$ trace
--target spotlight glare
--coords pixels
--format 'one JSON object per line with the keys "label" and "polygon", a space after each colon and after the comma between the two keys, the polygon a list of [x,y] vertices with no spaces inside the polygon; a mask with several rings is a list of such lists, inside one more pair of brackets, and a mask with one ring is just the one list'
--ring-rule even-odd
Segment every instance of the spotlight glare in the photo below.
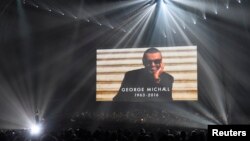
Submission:
{"label": "spotlight glare", "polygon": [[166,33],[164,31],[163,36],[165,38],[167,38]]}
{"label": "spotlight glare", "polygon": [[40,134],[42,129],[40,125],[36,124],[35,124],[31,126],[30,134],[33,135],[39,135]]}
{"label": "spotlight glare", "polygon": [[205,15],[204,14],[203,18],[205,21],[207,19]]}
{"label": "spotlight glare", "polygon": [[192,19],[194,26],[196,24],[196,20],[194,19]]}

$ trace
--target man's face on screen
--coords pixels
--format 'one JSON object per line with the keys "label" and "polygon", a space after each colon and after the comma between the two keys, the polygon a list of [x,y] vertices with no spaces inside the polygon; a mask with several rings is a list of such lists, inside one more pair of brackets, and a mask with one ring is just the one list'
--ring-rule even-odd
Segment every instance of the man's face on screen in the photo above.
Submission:
{"label": "man's face on screen", "polygon": [[155,52],[157,53],[146,53],[145,56],[145,60],[144,64],[146,69],[151,73],[155,73],[157,71],[161,68],[162,61],[162,57],[160,52]]}

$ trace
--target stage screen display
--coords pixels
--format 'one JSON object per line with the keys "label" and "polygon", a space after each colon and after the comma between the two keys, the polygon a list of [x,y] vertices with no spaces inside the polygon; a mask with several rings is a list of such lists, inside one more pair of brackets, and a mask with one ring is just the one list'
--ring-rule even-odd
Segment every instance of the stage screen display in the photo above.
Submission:
{"label": "stage screen display", "polygon": [[96,101],[113,101],[118,102],[122,101],[141,102],[156,102],[179,101],[194,101],[198,100],[197,67],[197,46],[177,46],[175,47],[159,47],[137,48],[115,49],[97,49],[97,55],[96,96]]}

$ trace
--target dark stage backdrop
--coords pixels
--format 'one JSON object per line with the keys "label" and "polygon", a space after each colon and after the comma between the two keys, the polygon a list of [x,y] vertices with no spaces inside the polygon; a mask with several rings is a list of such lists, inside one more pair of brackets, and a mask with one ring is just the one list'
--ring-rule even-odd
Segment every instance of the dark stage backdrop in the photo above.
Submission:
{"label": "dark stage backdrop", "polygon": [[[249,96],[250,89],[249,82],[250,62],[249,56],[250,52],[249,17],[249,2],[245,1],[237,11],[239,14],[233,15],[238,21],[223,18],[209,13],[206,21],[198,18],[197,25],[184,32],[190,41],[189,43],[180,33],[172,37],[174,42],[166,42],[165,38],[162,36],[153,41],[149,40],[153,30],[148,29],[135,46],[135,39],[123,40],[127,34],[121,30],[113,30],[105,26],[98,25],[93,19],[89,22],[82,20],[77,20],[64,16],[28,5],[21,5],[15,1],[10,2],[0,1],[0,75],[0,111],[6,115],[19,115],[11,107],[15,106],[21,108],[17,110],[33,112],[36,106],[44,110],[44,116],[47,117],[58,114],[69,114],[86,110],[129,110],[133,107],[140,108],[147,106],[151,109],[164,109],[171,110],[171,106],[175,106],[180,107],[186,110],[191,110],[200,111],[195,107],[201,106],[211,113],[221,114],[221,105],[233,121],[241,120],[233,116],[242,114],[249,116]],[[172,47],[174,46],[197,46],[197,52],[197,92],[198,96],[196,101],[174,101],[168,108],[168,104],[156,103],[132,103],[128,102],[120,103],[102,102],[98,97],[96,81],[98,81],[98,63],[97,50],[112,49],[112,48],[121,49],[157,47]],[[67,7],[68,4],[77,5],[80,1],[71,2],[62,2],[63,7]],[[86,1],[86,4],[95,4],[108,2],[95,0],[95,2]],[[149,25],[153,25],[152,21]],[[5,7],[2,5],[9,5]]]}

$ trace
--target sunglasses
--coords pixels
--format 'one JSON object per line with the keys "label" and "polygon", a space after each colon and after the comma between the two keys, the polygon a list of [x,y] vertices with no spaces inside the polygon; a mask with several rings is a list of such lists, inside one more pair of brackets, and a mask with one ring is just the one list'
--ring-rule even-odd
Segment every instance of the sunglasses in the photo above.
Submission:
{"label": "sunglasses", "polygon": [[151,65],[153,63],[157,65],[159,65],[162,61],[162,59],[158,59],[154,60],[145,60],[145,64],[147,65]]}

